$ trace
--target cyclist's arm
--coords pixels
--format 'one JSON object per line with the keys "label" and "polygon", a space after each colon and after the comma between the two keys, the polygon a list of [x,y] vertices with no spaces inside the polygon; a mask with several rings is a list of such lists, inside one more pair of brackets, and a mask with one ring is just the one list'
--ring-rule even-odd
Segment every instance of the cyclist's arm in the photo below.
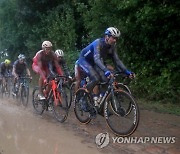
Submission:
{"label": "cyclist's arm", "polygon": [[64,72],[67,77],[70,76],[70,73],[65,60],[63,58],[62,61],[62,67],[64,71]]}
{"label": "cyclist's arm", "polygon": [[117,53],[116,50],[114,50],[113,55],[113,61],[115,64],[118,70],[118,71],[123,72],[125,72],[127,69],[123,63],[119,58]]}
{"label": "cyclist's arm", "polygon": [[62,70],[58,63],[58,60],[55,54],[54,56],[54,63],[56,70],[59,75],[63,75]]}
{"label": "cyclist's arm", "polygon": [[108,71],[107,67],[104,65],[100,58],[100,41],[96,41],[93,45],[94,49],[94,61],[97,66],[99,66],[99,68],[105,72]]}
{"label": "cyclist's arm", "polygon": [[16,63],[17,65],[16,61],[13,66],[12,74],[16,79],[18,76],[16,72]]}

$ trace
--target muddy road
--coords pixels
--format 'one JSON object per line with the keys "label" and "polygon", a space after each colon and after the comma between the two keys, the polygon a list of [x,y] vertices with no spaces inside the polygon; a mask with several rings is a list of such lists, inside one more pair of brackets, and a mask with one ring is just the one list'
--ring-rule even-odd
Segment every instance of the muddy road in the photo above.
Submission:
{"label": "muddy road", "polygon": [[[143,139],[138,141],[138,143],[124,143],[123,138],[119,138],[114,144],[112,138],[116,136],[111,133],[107,127],[103,118],[104,117],[98,116],[97,118],[87,125],[83,125],[79,123],[74,114],[72,108],[69,113],[67,120],[62,124],[56,121],[53,117],[50,111],[45,112],[42,116],[37,115],[34,111],[30,100],[27,108],[17,104],[12,98],[0,99],[0,154],[73,154],[77,153],[78,154],[82,153],[91,154],[99,154],[103,153],[118,154],[144,153],[151,154],[180,154],[180,130],[179,132],[180,124],[180,117],[178,116],[167,114],[162,114],[150,111],[145,110],[141,110],[141,117],[139,126],[135,133],[130,137],[134,139]],[[96,144],[95,140],[96,136],[100,133],[104,133],[106,132],[109,134],[110,140],[108,145],[103,148],[99,148]],[[150,139],[159,137],[160,141],[158,143],[144,142],[145,137],[151,138]],[[170,141],[165,143],[163,139],[166,137]]]}

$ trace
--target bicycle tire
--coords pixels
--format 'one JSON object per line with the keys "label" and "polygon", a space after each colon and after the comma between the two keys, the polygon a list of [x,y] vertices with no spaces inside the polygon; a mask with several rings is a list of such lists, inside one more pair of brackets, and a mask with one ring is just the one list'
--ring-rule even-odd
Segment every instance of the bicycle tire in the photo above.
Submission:
{"label": "bicycle tire", "polygon": [[[124,85],[123,83],[119,83],[115,86],[119,89],[121,89],[127,92],[132,95],[132,93],[130,89],[127,85]],[[132,109],[132,105],[131,102],[129,102],[129,106],[126,112],[127,116],[131,111]]]}
{"label": "bicycle tire", "polygon": [[[43,101],[39,101],[38,98],[39,91],[39,87],[35,87],[33,90],[32,95],[32,101],[33,107],[36,112],[36,113],[40,115],[44,112],[45,108],[44,105],[45,107],[45,102]],[[36,108],[39,106],[40,106],[40,109]]]}
{"label": "bicycle tire", "polygon": [[2,83],[1,84],[0,90],[1,94],[2,99],[3,98],[4,92],[4,87]]}
{"label": "bicycle tire", "polygon": [[11,82],[9,78],[8,78],[6,87],[8,99],[10,97],[11,91]]}
{"label": "bicycle tire", "polygon": [[22,86],[21,91],[21,102],[23,106],[27,107],[29,98],[29,88],[24,86]]}
{"label": "bicycle tire", "polygon": [[68,108],[70,109],[71,106],[73,101],[74,101],[75,91],[74,87],[75,89],[75,83],[73,82],[70,87],[70,99],[68,103]]}
{"label": "bicycle tire", "polygon": [[53,98],[53,95],[51,96],[52,98],[50,100],[51,102],[50,103],[52,106],[53,114],[54,116],[57,120],[58,121],[62,123],[67,119],[68,115],[68,98],[66,90],[67,90],[67,86],[65,85],[60,85],[60,88],[61,90],[56,91],[56,94],[59,93],[61,98],[62,99],[57,101],[59,102],[57,104]]}
{"label": "bicycle tire", "polygon": [[[139,122],[140,114],[138,105],[132,95],[131,95],[127,92],[123,90],[117,89],[118,90],[114,90],[114,98],[112,98],[112,94],[110,93],[107,98],[105,103],[104,104],[104,116],[107,124],[111,131],[116,135],[124,137],[129,136],[137,129]],[[125,101],[129,102],[127,103],[131,102],[132,106],[132,108],[131,113],[127,114],[125,113],[128,111],[129,111],[126,107],[126,105],[128,109],[129,106]],[[116,103],[116,107],[112,104]]]}
{"label": "bicycle tire", "polygon": [[85,100],[86,98],[86,102],[89,101],[90,101],[89,104],[91,101],[91,99],[89,95],[85,90],[84,88],[79,88],[81,89],[78,89],[75,95],[74,102],[74,112],[77,119],[83,124],[88,124],[91,120],[89,112],[87,112],[83,111],[82,106],[80,99],[82,99],[82,96]]}

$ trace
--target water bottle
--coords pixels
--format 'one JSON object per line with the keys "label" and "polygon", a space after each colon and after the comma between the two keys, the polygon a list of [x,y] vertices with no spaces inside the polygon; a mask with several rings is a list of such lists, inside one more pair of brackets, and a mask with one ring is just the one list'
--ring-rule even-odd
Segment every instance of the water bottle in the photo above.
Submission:
{"label": "water bottle", "polygon": [[98,100],[98,102],[99,104],[102,99],[104,95],[103,91],[102,93],[100,93]]}

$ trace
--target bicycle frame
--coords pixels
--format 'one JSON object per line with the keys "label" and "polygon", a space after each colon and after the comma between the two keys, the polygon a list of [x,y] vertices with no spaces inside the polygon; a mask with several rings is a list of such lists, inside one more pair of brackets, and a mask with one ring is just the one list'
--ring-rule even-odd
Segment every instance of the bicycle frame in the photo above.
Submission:
{"label": "bicycle frame", "polygon": [[[49,101],[52,96],[52,94],[55,102],[56,107],[59,103],[60,105],[62,101],[60,92],[59,92],[58,88],[62,88],[60,86],[61,83],[62,85],[62,80],[59,80],[58,82],[58,77],[64,77],[65,76],[58,76],[57,78],[53,79],[54,80],[49,81],[51,86],[51,88],[49,92],[48,96],[46,100],[47,100],[48,103]],[[45,86],[48,86],[49,82],[48,84]]]}
{"label": "bicycle frame", "polygon": [[53,80],[51,82],[52,87],[51,85],[52,89],[52,91],[55,102],[56,107],[58,104],[58,100],[61,104],[61,96],[57,89],[58,89],[60,82],[60,80],[58,84],[57,85],[57,81]]}

